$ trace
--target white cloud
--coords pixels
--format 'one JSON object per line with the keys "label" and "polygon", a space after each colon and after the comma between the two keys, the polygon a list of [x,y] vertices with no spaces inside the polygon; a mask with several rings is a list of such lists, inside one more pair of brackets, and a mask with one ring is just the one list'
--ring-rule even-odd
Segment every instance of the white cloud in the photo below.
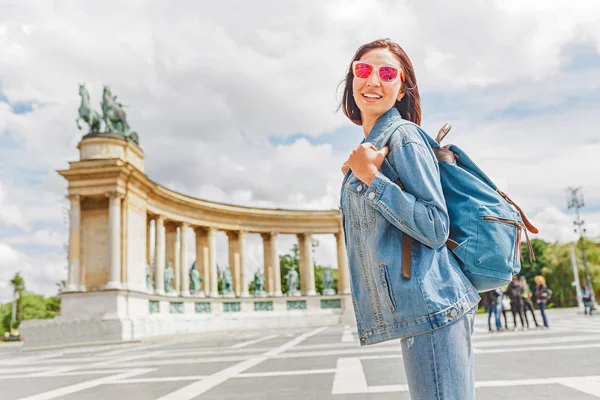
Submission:
{"label": "white cloud", "polygon": [[47,296],[57,294],[57,283],[66,278],[66,261],[64,257],[64,253],[46,253],[33,257],[20,252],[13,247],[5,243],[0,243],[0,302],[6,302],[12,300],[12,288],[9,282],[18,271],[24,279],[26,290]]}

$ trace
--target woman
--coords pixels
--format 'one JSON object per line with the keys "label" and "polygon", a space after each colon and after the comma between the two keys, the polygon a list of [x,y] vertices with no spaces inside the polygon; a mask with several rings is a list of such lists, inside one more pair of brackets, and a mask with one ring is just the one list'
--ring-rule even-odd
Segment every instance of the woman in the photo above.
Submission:
{"label": "woman", "polygon": [[544,276],[538,275],[534,277],[534,281],[536,284],[536,291],[535,295],[537,300],[535,301],[539,305],[544,327],[549,328],[547,317],[545,311],[547,301],[550,299],[552,292],[547,286]]}
{"label": "woman", "polygon": [[[440,181],[438,162],[433,151],[419,134],[421,118],[420,98],[414,69],[408,56],[398,44],[386,39],[372,42],[360,47],[354,56],[346,77],[342,105],[344,113],[351,121],[363,127],[364,139],[343,165],[344,178],[341,190],[341,207],[351,279],[351,286],[360,344],[365,345],[400,338],[404,364],[412,399],[474,399],[474,360],[471,342],[475,312],[481,297],[462,272],[457,261],[446,246],[449,230],[449,219]],[[390,127],[394,131],[387,145],[381,141]],[[442,162],[455,162],[451,156]]]}

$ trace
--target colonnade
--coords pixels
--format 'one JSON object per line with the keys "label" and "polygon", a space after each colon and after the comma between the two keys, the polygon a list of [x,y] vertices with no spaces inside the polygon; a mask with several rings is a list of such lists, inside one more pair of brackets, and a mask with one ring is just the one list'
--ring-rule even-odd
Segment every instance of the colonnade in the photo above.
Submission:
{"label": "colonnade", "polygon": [[[160,214],[148,214],[146,224],[146,264],[150,266],[153,257],[154,263],[154,294],[165,295],[164,284],[164,275],[166,266],[171,263],[175,273],[172,295],[189,296],[189,270],[191,262],[188,258],[188,230],[193,229],[195,236],[195,251],[197,268],[202,278],[202,294],[211,297],[219,297],[215,234],[218,229],[210,226],[196,226],[184,221],[169,219]],[[244,264],[244,246],[247,233],[259,233],[263,239],[265,291],[268,296],[282,296],[280,268],[276,245],[278,232],[255,232],[247,230],[224,230],[228,238],[229,264],[233,279],[233,291],[236,297],[249,297],[246,272]],[[122,279],[121,254],[123,236],[121,207],[124,196],[116,191],[107,193],[108,201],[108,275],[105,289],[126,289]],[[81,195],[70,195],[70,226],[68,291],[79,291],[86,290],[80,277],[81,219]],[[314,270],[311,258],[312,252],[312,234],[308,232],[296,233],[299,247],[300,291],[303,296],[316,296]],[[349,277],[343,234],[335,231],[338,266],[338,294],[350,294]],[[154,228],[154,235],[150,234]]]}

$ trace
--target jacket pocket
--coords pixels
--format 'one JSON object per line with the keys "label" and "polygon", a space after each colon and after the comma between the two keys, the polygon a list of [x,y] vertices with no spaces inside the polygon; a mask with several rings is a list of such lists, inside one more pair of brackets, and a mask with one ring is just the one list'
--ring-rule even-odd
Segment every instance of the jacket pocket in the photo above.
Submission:
{"label": "jacket pocket", "polygon": [[380,274],[382,286],[383,286],[383,290],[388,301],[390,307],[393,312],[397,312],[397,307],[393,293],[391,284],[387,267],[388,266],[384,264],[380,264],[379,267]]}

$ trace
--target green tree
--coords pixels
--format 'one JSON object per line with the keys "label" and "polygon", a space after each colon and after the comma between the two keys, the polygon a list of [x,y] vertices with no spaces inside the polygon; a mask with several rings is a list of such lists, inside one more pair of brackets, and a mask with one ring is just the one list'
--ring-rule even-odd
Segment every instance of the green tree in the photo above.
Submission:
{"label": "green tree", "polygon": [[[281,256],[279,256],[280,262],[281,286],[283,293],[288,293],[289,289],[287,285],[286,275],[293,266],[300,275],[301,271],[299,269],[299,249],[298,244],[294,244],[289,253]],[[324,289],[322,278],[322,272],[327,267],[317,264],[314,259],[314,251],[319,245],[319,241],[313,240],[312,245],[313,253],[312,262],[314,270],[315,280],[315,289],[317,293],[322,293]],[[337,269],[332,269],[334,282],[333,289],[337,288]]]}
{"label": "green tree", "polygon": [[553,295],[552,302],[556,305],[562,307],[566,305],[573,305],[576,301],[576,292],[571,283],[574,279],[570,253],[570,249],[569,245],[562,245],[555,243],[547,244],[545,251],[545,256],[548,262],[546,266],[542,268],[541,273],[545,278],[548,285],[553,290]]}
{"label": "green tree", "polygon": [[25,283],[23,278],[21,277],[19,272],[17,272],[10,282],[13,287],[14,293],[17,299],[16,316],[16,321],[23,321],[23,293],[25,289]]}

